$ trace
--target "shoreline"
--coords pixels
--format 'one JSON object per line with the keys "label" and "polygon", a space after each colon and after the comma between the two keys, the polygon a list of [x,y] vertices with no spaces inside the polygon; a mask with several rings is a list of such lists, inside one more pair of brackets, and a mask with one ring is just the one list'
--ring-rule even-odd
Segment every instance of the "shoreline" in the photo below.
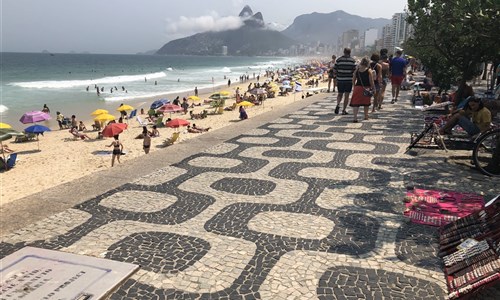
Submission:
{"label": "shoreline", "polygon": [[[105,147],[113,140],[108,138],[97,140],[97,131],[88,131],[84,132],[90,136],[92,140],[75,140],[67,129],[59,130],[56,123],[54,130],[39,137],[39,152],[37,141],[21,143],[14,143],[15,137],[2,143],[18,153],[18,160],[15,167],[9,171],[0,173],[0,178],[2,183],[0,207],[15,200],[29,196],[49,188],[60,185],[99,171],[111,168],[111,156],[108,151],[112,148]],[[142,139],[134,139],[142,130],[142,126],[135,120],[129,120],[129,128],[120,135],[120,140],[124,145],[125,155],[121,157],[121,165],[127,164],[129,160],[145,155],[142,146]],[[191,120],[189,114],[173,113],[172,118],[180,118],[188,120],[191,124],[196,123],[198,127],[211,127],[211,131],[226,127],[240,121],[238,117],[240,113],[236,111],[225,111],[220,115],[209,115],[206,119]],[[301,100],[301,92],[285,96],[279,96],[265,100],[265,105],[247,108],[247,112],[250,118],[284,106],[295,101]],[[159,129],[160,137],[152,139],[150,153],[170,148],[160,147],[164,140],[172,135],[175,129],[164,127]],[[215,109],[203,104],[203,99],[207,99],[212,93],[212,88],[198,90],[202,105],[189,110],[198,113],[205,109],[211,112]],[[214,87],[215,91],[226,90],[232,93],[239,87],[241,91],[246,91],[248,84],[257,82],[251,80],[237,84],[232,84],[230,88],[223,85]],[[124,102],[138,109],[138,115],[140,115],[140,108],[136,103],[143,103],[146,112],[152,102],[158,98],[147,100],[140,100]],[[180,142],[200,136],[206,133],[186,133],[186,128],[181,128]],[[92,129],[93,120],[89,114],[87,120],[77,116],[77,120],[83,120],[86,127]],[[116,110],[119,104],[114,103],[114,109],[108,109],[115,116],[119,114]],[[231,106],[235,101],[234,97],[227,100],[225,106]],[[28,173],[30,177],[30,182],[28,186],[25,180]],[[115,161],[115,168],[119,173],[120,167]],[[325,83],[321,82],[319,87],[325,87]],[[180,99],[186,95],[179,95]],[[261,81],[267,78],[262,77]]]}

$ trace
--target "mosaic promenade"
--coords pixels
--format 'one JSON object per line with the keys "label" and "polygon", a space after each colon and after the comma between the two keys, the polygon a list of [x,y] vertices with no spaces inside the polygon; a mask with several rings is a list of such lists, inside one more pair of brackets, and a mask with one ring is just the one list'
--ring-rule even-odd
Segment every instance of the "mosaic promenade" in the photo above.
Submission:
{"label": "mosaic promenade", "polygon": [[[200,151],[171,164],[157,163],[159,169],[86,200],[49,217],[3,235],[0,251],[1,258],[27,245],[137,264],[142,267],[110,295],[112,299],[445,299],[446,289],[440,261],[436,256],[438,229],[410,223],[402,216],[404,191],[409,186],[482,192],[487,199],[493,196],[498,183],[463,165],[443,160],[448,154],[441,150],[417,150],[415,155],[403,154],[409,142],[409,132],[421,130],[422,113],[411,109],[408,101],[386,106],[367,121],[351,124],[352,116],[334,115],[334,96],[320,93],[311,99],[301,100],[304,104],[296,110],[259,124],[224,141],[218,140]],[[500,292],[499,288],[482,293],[478,299],[494,299]],[[179,149],[174,146],[165,150],[164,156]]]}

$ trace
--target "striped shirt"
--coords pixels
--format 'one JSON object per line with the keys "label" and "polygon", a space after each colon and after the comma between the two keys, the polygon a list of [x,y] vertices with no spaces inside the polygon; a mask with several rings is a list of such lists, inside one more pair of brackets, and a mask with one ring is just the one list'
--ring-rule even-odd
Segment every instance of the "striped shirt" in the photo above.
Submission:
{"label": "striped shirt", "polygon": [[352,82],[352,79],[353,75],[356,65],[355,61],[352,57],[343,55],[345,56],[343,56],[339,57],[336,61],[334,68],[335,71],[337,75],[337,81],[348,81]]}

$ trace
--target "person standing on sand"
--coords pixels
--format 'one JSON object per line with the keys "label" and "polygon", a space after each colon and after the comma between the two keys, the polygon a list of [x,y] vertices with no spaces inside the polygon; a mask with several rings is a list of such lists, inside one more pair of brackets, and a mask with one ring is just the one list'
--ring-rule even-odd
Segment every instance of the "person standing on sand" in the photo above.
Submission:
{"label": "person standing on sand", "polygon": [[63,128],[63,124],[62,124],[64,119],[64,115],[62,115],[58,110],[56,113],[56,119],[58,123],[60,130],[64,129]]}
{"label": "person standing on sand", "polygon": [[121,154],[123,151],[123,145],[119,140],[119,136],[117,135],[114,136],[114,141],[109,145],[106,146],[109,147],[113,147],[112,156],[112,160],[111,167],[115,166],[114,165],[115,157],[117,160],[119,164],[120,162],[120,158]]}
{"label": "person standing on sand", "polygon": [[231,81],[232,80],[228,79],[228,87],[232,86],[231,85]]}
{"label": "person standing on sand", "polygon": [[194,92],[195,96],[198,96],[198,91],[197,87],[195,87]]}
{"label": "person standing on sand", "polygon": [[142,130],[143,140],[143,149],[146,155],[147,154],[148,154],[150,150],[151,144],[151,136],[146,126],[143,126],[143,132]]}

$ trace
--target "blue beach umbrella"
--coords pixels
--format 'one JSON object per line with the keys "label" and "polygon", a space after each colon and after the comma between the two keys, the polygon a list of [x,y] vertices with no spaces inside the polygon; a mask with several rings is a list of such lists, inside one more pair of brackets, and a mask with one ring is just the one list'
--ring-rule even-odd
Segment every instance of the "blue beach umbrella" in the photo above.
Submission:
{"label": "blue beach umbrella", "polygon": [[160,99],[153,102],[150,107],[152,109],[156,109],[166,104],[170,103],[170,101],[165,98],[161,99]]}
{"label": "blue beach umbrella", "polygon": [[44,135],[42,134],[47,131],[51,131],[51,129],[45,126],[36,124],[38,125],[33,125],[28,127],[23,130],[27,133],[37,134],[37,138],[38,150],[40,150],[39,146],[39,142],[38,135],[40,134]]}

